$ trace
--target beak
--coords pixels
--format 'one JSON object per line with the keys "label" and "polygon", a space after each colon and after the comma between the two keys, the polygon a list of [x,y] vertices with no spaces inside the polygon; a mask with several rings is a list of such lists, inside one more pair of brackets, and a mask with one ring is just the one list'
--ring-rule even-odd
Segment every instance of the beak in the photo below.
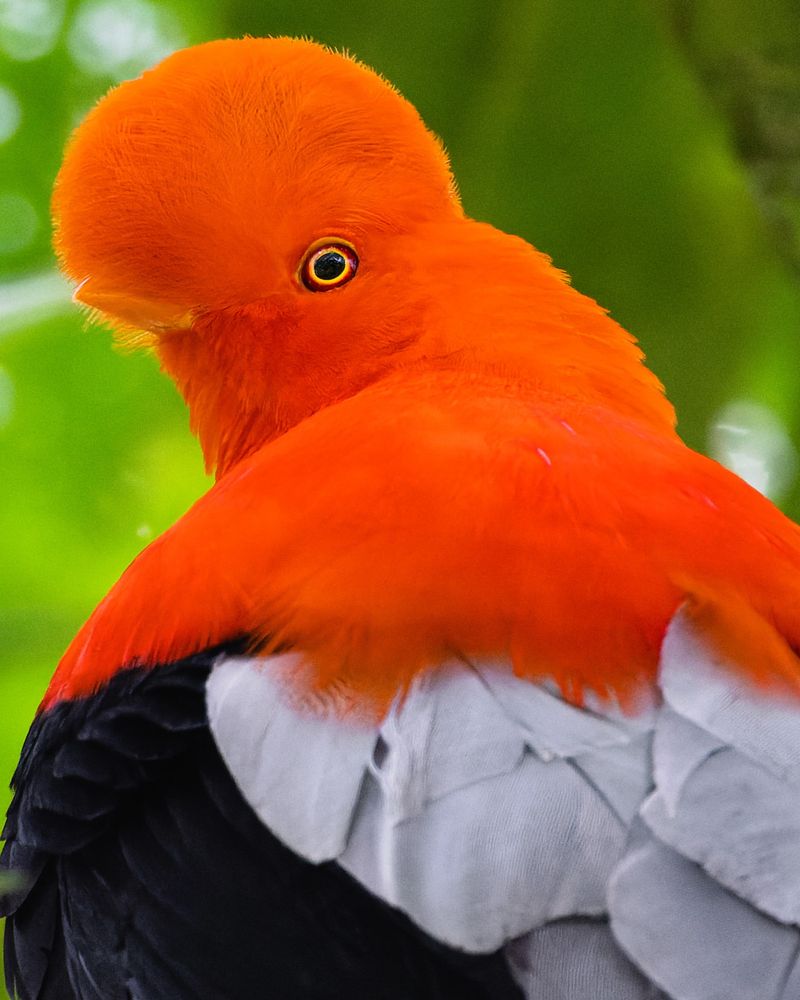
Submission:
{"label": "beak", "polygon": [[160,300],[141,298],[131,295],[114,292],[108,292],[96,287],[96,282],[90,277],[86,277],[75,289],[72,298],[77,304],[87,307],[111,319],[134,329],[157,333],[173,330],[187,329],[191,327],[194,317],[193,311]]}

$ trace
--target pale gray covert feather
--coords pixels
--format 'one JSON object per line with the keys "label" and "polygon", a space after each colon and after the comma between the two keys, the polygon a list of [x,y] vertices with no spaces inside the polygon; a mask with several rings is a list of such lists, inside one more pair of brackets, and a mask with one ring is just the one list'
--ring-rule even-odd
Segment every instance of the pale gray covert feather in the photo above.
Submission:
{"label": "pale gray covert feather", "polygon": [[300,704],[287,681],[300,662],[294,653],[268,659],[220,658],[208,682],[210,724],[222,756],[246,799],[266,825],[295,852],[314,862],[335,859],[370,891],[402,910],[430,935],[463,951],[486,952],[504,947],[512,970],[531,1000],[800,1000],[800,708],[757,691],[718,664],[680,612],[668,629],[659,669],[663,705],[631,718],[611,709],[577,709],[549,689],[514,677],[506,664],[453,662],[419,679],[379,725],[350,714],[342,718],[326,704]]}

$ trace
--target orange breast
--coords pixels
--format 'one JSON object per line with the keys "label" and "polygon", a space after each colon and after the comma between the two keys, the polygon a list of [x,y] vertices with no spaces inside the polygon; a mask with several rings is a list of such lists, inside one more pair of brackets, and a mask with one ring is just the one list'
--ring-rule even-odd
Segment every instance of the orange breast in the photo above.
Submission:
{"label": "orange breast", "polygon": [[631,706],[654,681],[661,639],[672,613],[687,598],[723,655],[758,680],[781,676],[796,687],[800,671],[790,646],[800,647],[800,530],[742,482],[678,442],[600,408],[559,399],[533,402],[523,387],[511,387],[501,378],[440,373],[401,374],[307,419],[233,470],[132,564],[70,646],[49,688],[45,704],[89,692],[124,664],[166,662],[244,634],[266,652],[288,644],[308,652],[309,670],[297,683],[322,688],[346,683],[372,708],[381,711],[417,671],[457,655],[509,655],[521,676],[556,679],[569,699],[579,702],[587,689]]}

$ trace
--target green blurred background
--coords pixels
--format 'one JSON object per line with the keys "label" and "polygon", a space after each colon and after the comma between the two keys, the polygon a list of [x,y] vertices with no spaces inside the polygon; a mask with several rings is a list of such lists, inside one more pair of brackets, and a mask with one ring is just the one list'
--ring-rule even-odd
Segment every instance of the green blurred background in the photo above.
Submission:
{"label": "green blurred background", "polygon": [[638,336],[678,410],[683,438],[735,468],[796,516],[800,513],[794,448],[800,436],[800,17],[797,0],[444,0],[433,3],[315,2],[268,0],[258,5],[229,0],[0,0],[0,533],[3,557],[0,573],[0,776],[6,785],[33,710],[60,653],[79,625],[137,551],[164,528],[208,485],[180,400],[146,355],[124,356],[112,350],[105,330],[86,329],[54,271],[49,244],[48,197],[64,141],[86,110],[107,88],[185,44],[242,33],[304,35],[350,50],[398,84],[449,148],[468,213],[531,239]]}

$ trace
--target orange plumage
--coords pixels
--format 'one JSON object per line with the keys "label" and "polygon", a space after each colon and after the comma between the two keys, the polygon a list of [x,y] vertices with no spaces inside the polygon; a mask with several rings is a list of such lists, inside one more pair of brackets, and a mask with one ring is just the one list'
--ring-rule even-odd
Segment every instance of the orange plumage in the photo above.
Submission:
{"label": "orange plumage", "polygon": [[[301,689],[345,686],[380,711],[416,672],[452,656],[510,656],[521,677],[553,677],[573,701],[590,691],[632,707],[652,691],[661,639],[674,611],[685,601],[725,659],[755,680],[798,688],[800,636],[800,530],[734,475],[686,448],[675,434],[672,410],[631,337],[527,244],[463,216],[444,153],[410,105],[370,70],[308,42],[250,39],[218,42],[176,54],[144,76],[113,91],[77,130],[59,178],[54,201],[59,255],[81,301],[109,317],[125,337],[144,335],[185,397],[208,464],[219,481],[183,518],[135,561],[77,636],[53,679],[45,704],[93,690],[123,664],[166,662],[242,634],[266,652],[289,645],[308,653]],[[360,264],[354,280],[322,294],[306,289],[298,274],[307,248],[328,237],[355,246]]]}

